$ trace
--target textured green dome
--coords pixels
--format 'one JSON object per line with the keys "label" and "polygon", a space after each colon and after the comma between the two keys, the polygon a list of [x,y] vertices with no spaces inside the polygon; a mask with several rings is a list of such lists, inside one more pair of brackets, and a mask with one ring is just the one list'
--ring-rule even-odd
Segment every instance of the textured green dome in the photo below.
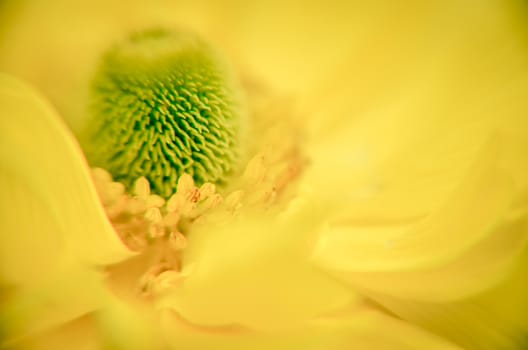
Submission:
{"label": "textured green dome", "polygon": [[175,192],[178,177],[184,173],[190,174],[198,184],[206,182],[222,183],[233,169],[237,159],[239,136],[240,116],[233,81],[225,64],[208,45],[192,34],[162,30],[152,30],[135,34],[113,47],[102,57],[90,90],[89,122],[82,138],[82,142],[91,166],[101,167],[109,171],[115,179],[129,188],[138,177],[145,176],[149,181],[153,192],[165,197]]}

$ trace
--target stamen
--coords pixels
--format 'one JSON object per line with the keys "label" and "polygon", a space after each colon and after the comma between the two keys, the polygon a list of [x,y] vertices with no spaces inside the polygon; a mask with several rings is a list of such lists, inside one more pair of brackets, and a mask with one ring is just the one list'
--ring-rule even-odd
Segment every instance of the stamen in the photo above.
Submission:
{"label": "stamen", "polygon": [[261,145],[253,150],[253,157],[248,160],[245,169],[232,184],[229,189],[223,189],[223,193],[218,193],[215,184],[207,182],[198,186],[190,174],[182,174],[177,180],[174,192],[165,199],[151,192],[151,184],[146,177],[140,177],[134,181],[131,193],[126,192],[123,185],[113,180],[111,175],[105,169],[93,168],[93,177],[102,202],[113,225],[123,242],[131,249],[154,257],[149,259],[149,264],[138,281],[139,295],[149,298],[166,289],[178,286],[182,279],[181,258],[187,244],[187,237],[197,225],[225,225],[247,208],[265,210],[290,199],[288,191],[306,164],[305,158],[299,150],[299,145],[293,137],[283,139],[291,129],[289,125],[282,125],[276,120],[270,120],[268,126],[259,130]]}

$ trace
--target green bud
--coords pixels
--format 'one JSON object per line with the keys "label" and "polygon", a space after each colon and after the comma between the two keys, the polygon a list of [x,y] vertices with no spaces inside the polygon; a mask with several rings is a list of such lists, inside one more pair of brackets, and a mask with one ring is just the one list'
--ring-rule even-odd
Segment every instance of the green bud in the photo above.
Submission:
{"label": "green bud", "polygon": [[130,189],[137,178],[144,176],[149,180],[152,192],[167,198],[176,190],[178,179],[184,173],[190,174],[198,185],[207,182],[222,184],[233,170],[238,157],[241,114],[237,102],[235,85],[227,67],[212,48],[191,33],[161,30],[151,30],[135,34],[111,48],[102,58],[95,75],[90,93],[89,120],[81,140],[91,166],[104,168],[111,173],[115,180],[121,182]]}

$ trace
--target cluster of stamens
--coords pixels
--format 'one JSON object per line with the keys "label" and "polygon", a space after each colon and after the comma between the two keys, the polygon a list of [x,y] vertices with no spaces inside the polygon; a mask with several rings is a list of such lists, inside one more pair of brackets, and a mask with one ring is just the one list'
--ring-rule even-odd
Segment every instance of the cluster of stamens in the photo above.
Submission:
{"label": "cluster of stamens", "polygon": [[215,225],[224,224],[231,220],[244,208],[260,208],[264,210],[274,205],[288,184],[295,179],[304,163],[294,143],[282,142],[268,142],[254,157],[249,160],[245,169],[236,183],[236,188],[218,193],[216,185],[207,182],[198,187],[190,175],[184,174],[179,177],[175,192],[166,200],[158,195],[151,193],[149,181],[143,176],[135,181],[132,193],[128,193],[122,183],[114,181],[107,170],[99,168],[92,168],[93,179],[107,215],[120,238],[130,249],[141,253],[156,246],[157,252],[156,260],[140,279],[138,289],[142,295],[151,295],[153,291],[181,278],[181,256],[187,244],[187,234],[197,225],[213,223]]}

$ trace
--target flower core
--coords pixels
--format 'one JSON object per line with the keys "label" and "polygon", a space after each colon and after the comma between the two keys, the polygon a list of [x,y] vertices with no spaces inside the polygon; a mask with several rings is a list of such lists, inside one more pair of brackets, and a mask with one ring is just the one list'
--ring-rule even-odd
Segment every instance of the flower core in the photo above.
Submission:
{"label": "flower core", "polygon": [[91,165],[108,170],[115,180],[124,184],[127,189],[132,189],[135,180],[143,176],[147,179],[153,192],[167,199],[175,191],[178,180],[184,173],[190,175],[197,184],[212,183],[221,184],[233,170],[238,157],[239,136],[241,115],[237,100],[235,87],[228,68],[210,47],[192,34],[162,30],[151,30],[135,34],[112,48],[104,55],[96,73],[91,90],[89,113],[91,117],[81,140]]}
{"label": "flower core", "polygon": [[179,176],[175,191],[166,199],[151,192],[151,185],[146,177],[140,177],[133,182],[132,190],[127,190],[122,182],[116,181],[108,171],[100,168],[92,168],[94,182],[107,215],[122,241],[131,249],[139,253],[137,261],[127,261],[109,268],[109,282],[125,279],[125,275],[134,275],[132,284],[113,288],[117,292],[134,290],[142,296],[149,298],[155,296],[162,289],[176,286],[185,275],[182,259],[190,235],[200,227],[218,227],[229,223],[246,210],[280,210],[294,195],[296,181],[306,164],[306,159],[299,146],[298,136],[290,118],[291,110],[278,98],[261,95],[250,87],[249,92],[253,132],[258,134],[258,139],[248,152],[253,156],[244,162],[244,171],[232,177],[229,186],[220,190],[212,183],[197,184],[189,174]]}
{"label": "flower core", "polygon": [[249,136],[241,146],[241,125],[245,125],[237,94],[242,88],[234,83],[226,67],[211,48],[191,34],[153,30],[133,35],[112,48],[104,55],[96,73],[91,92],[90,120],[81,139],[93,172],[93,179],[107,215],[123,243],[137,253],[137,257],[108,267],[108,282],[117,293],[133,290],[143,298],[155,299],[162,289],[176,287],[186,275],[183,256],[193,234],[227,225],[242,212],[278,210],[291,199],[294,191],[291,185],[302,171],[306,160],[300,149],[298,132],[290,105],[247,76],[243,86],[247,99],[247,117],[252,119],[244,133]]}

